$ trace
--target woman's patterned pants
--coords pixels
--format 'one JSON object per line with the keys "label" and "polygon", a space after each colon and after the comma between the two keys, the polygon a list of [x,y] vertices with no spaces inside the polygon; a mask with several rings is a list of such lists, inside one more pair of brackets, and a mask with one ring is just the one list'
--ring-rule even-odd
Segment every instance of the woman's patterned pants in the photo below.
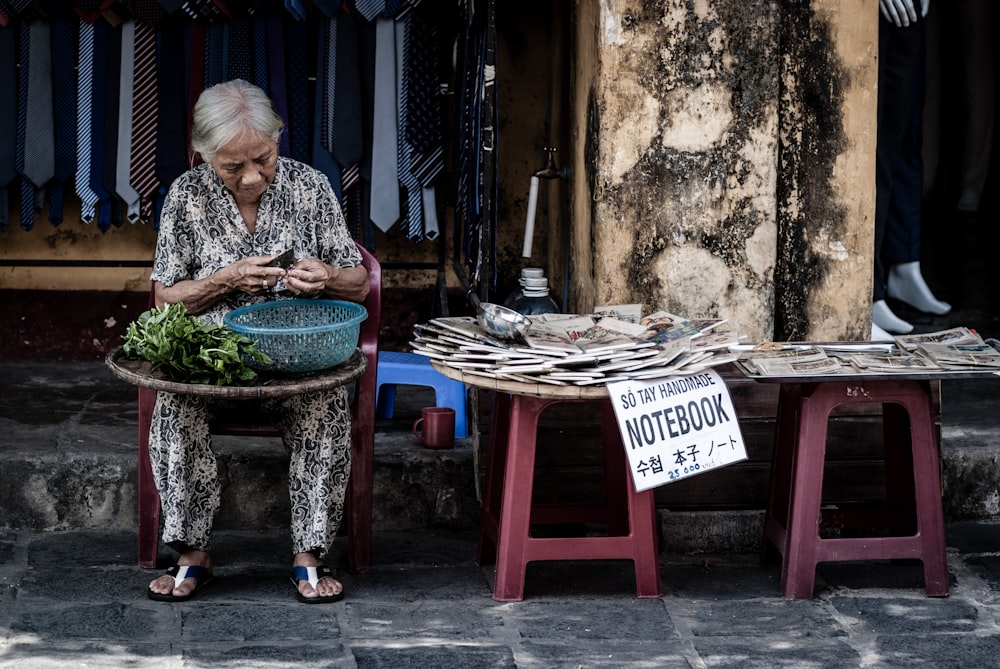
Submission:
{"label": "woman's patterned pants", "polygon": [[342,518],[351,462],[350,418],[346,387],[284,398],[263,400],[221,400],[158,391],[150,430],[149,451],[154,479],[161,498],[164,543],[179,551],[210,549],[213,519],[220,506],[221,488],[209,427],[213,411],[233,406],[267,415],[277,426],[289,456],[289,489],[291,512],[291,534],[294,553],[313,551],[323,558],[331,548]]}

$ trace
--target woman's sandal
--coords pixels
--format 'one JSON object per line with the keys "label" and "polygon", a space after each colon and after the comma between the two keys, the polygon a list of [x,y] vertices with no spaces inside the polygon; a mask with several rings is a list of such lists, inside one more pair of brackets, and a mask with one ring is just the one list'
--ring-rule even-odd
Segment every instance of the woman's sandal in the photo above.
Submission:
{"label": "woman's sandal", "polygon": [[309,597],[304,595],[298,590],[299,582],[305,580],[315,589],[320,579],[327,577],[335,579],[335,575],[332,569],[326,565],[320,565],[316,567],[311,567],[297,566],[293,568],[293,574],[291,579],[296,589],[296,593],[299,601],[305,603],[313,604],[318,603],[330,603],[339,601],[343,599],[345,595],[342,584],[342,591],[334,595]]}
{"label": "woman's sandal", "polygon": [[151,600],[167,602],[183,602],[189,600],[198,592],[212,581],[212,571],[207,568],[195,565],[175,565],[166,570],[166,575],[173,577],[175,583],[174,590],[185,580],[193,578],[196,582],[195,588],[187,595],[179,596],[156,593],[149,588],[146,593]]}

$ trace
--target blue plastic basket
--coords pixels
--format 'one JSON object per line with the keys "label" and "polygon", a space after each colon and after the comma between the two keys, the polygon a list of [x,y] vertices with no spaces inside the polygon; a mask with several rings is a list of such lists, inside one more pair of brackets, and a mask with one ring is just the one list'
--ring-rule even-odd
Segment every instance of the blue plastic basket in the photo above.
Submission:
{"label": "blue plastic basket", "polygon": [[251,361],[253,368],[263,371],[309,372],[333,367],[347,360],[357,347],[361,323],[368,317],[364,306],[351,302],[331,300],[291,299],[251,305],[235,309],[224,316],[224,325],[256,342],[258,348],[272,359],[271,364],[264,365]]}

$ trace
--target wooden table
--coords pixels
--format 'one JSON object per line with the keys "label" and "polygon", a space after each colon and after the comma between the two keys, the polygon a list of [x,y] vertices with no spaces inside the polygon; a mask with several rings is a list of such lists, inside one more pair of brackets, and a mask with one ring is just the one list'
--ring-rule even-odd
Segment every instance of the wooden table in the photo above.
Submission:
{"label": "wooden table", "polygon": [[[433,367],[446,376],[480,388],[496,391],[492,417],[491,442],[481,513],[477,563],[497,562],[494,598],[499,601],[519,601],[523,599],[526,566],[530,561],[551,560],[626,559],[634,562],[637,597],[657,597],[661,594],[653,491],[636,492],[629,475],[625,452],[606,388],[602,386],[565,386],[504,380],[464,372],[433,360]],[[538,421],[541,413],[551,405],[566,402],[587,402],[601,404],[603,430],[605,494],[602,503],[546,505],[532,503]],[[531,536],[531,524],[578,522],[606,522],[609,536],[545,538]]]}
{"label": "wooden table", "polygon": [[[918,558],[923,564],[927,596],[947,596],[949,587],[943,520],[937,432],[933,412],[934,388],[941,379],[993,376],[982,372],[922,372],[869,375],[846,375],[770,377],[748,375],[762,383],[780,383],[774,455],[764,530],[763,558],[776,549],[782,559],[781,586],[785,599],[813,598],[816,565],[822,562]],[[882,405],[886,494],[884,503],[849,509],[822,508],[822,490],[829,415],[838,405],[876,402]],[[858,528],[882,530],[876,537],[850,532]],[[821,537],[822,528],[839,528],[840,535]]]}

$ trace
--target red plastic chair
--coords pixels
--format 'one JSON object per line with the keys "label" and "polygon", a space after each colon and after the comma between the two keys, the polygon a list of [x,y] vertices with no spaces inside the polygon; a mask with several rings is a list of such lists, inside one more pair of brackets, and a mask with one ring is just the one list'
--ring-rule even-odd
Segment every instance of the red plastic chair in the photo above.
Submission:
{"label": "red plastic chair", "polygon": [[[357,573],[368,571],[371,563],[371,530],[377,361],[381,306],[381,268],[376,258],[359,244],[363,265],[368,271],[370,290],[364,305],[369,316],[361,325],[358,344],[367,361],[366,371],[357,379],[355,396],[351,404],[352,467],[346,501],[345,522],[348,541],[348,564],[350,571]],[[153,480],[148,451],[150,426],[156,391],[139,387],[138,407],[138,565],[147,569],[156,567],[160,526],[160,499]],[[272,425],[256,421],[248,415],[246,421],[233,419],[213,422],[211,429],[213,434],[225,435],[278,437],[279,433]]]}

